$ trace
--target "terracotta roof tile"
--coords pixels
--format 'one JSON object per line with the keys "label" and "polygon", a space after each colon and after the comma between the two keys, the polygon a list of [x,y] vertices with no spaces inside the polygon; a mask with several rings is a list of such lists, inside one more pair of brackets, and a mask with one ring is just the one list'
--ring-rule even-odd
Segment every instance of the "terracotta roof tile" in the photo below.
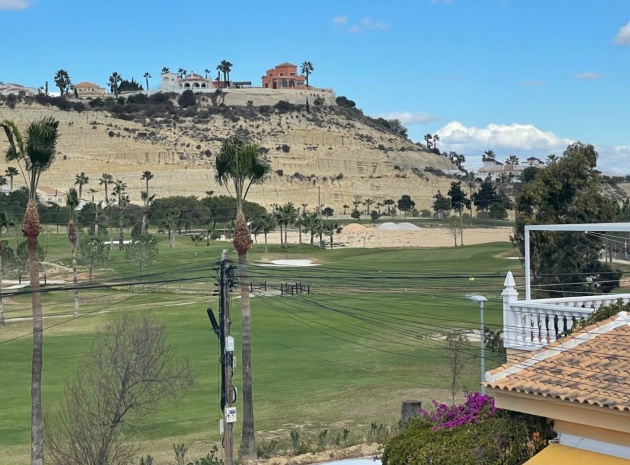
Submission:
{"label": "terracotta roof tile", "polygon": [[576,332],[535,352],[528,353],[496,369],[486,373],[484,385],[491,388],[558,399],[630,412],[630,315],[626,312],[622,312],[617,315]]}

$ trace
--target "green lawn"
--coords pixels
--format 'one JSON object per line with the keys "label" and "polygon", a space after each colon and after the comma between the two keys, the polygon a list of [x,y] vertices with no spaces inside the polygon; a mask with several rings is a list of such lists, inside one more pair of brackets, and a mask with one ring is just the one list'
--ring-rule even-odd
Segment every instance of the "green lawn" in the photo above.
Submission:
{"label": "green lawn", "polygon": [[[448,400],[448,362],[445,358],[444,342],[437,337],[441,330],[478,328],[479,308],[462,297],[469,292],[483,292],[491,299],[486,308],[486,322],[493,327],[501,326],[501,293],[506,270],[519,268],[519,262],[496,257],[510,248],[510,244],[490,244],[446,249],[349,249],[323,250],[306,246],[270,246],[268,254],[260,244],[253,247],[250,255],[252,280],[277,289],[281,283],[300,281],[311,286],[311,295],[257,297],[252,299],[253,362],[256,427],[263,436],[286,435],[294,427],[311,431],[342,426],[358,431],[373,421],[390,423],[398,417],[402,399],[417,398],[428,404],[431,399]],[[65,379],[76,371],[82,353],[88,346],[99,326],[118,313],[151,314],[166,324],[169,336],[180,355],[188,356],[195,370],[195,384],[176,405],[165,403],[132,434],[146,452],[167,451],[177,439],[204,449],[219,437],[217,338],[212,332],[205,310],[208,306],[217,310],[217,299],[211,296],[215,273],[212,268],[224,247],[236,258],[230,243],[194,246],[190,239],[178,238],[177,248],[170,250],[161,236],[159,261],[141,278],[115,249],[112,264],[95,277],[94,288],[81,290],[81,312],[88,316],[72,320],[72,296],[68,290],[44,293],[45,315],[56,316],[45,320],[44,404],[50,408],[57,404]],[[0,327],[0,395],[4,401],[0,416],[0,464],[18,463],[27,456],[29,440],[29,397],[31,345],[29,320]],[[47,262],[68,264],[68,245],[63,235],[49,235]],[[308,268],[270,268],[255,265],[275,258],[311,258],[322,265]],[[475,389],[478,385],[478,343],[471,342],[468,366],[459,384]],[[29,315],[30,295],[13,295],[6,318]],[[236,292],[233,299],[233,333],[238,342],[240,334],[239,300]],[[141,287],[127,285],[141,279],[152,282]],[[240,386],[240,357],[236,368],[236,385]],[[498,364],[490,357],[488,369]],[[97,287],[109,283],[116,287]]]}

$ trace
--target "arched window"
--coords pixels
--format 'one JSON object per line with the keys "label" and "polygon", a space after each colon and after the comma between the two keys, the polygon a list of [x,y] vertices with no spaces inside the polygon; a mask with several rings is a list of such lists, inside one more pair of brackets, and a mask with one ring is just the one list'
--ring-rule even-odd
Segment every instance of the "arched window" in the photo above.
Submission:
{"label": "arched window", "polygon": [[199,84],[200,83],[195,83],[194,82],[193,87],[198,88],[200,87]]}
{"label": "arched window", "polygon": [[295,87],[295,83],[294,80],[290,80],[289,82],[289,86],[290,88],[294,88]]}
{"label": "arched window", "polygon": [[202,88],[206,88],[206,84],[204,83],[202,83],[201,86]]}
{"label": "arched window", "polygon": [[190,88],[190,84],[189,83],[185,83],[184,86],[184,88]]}

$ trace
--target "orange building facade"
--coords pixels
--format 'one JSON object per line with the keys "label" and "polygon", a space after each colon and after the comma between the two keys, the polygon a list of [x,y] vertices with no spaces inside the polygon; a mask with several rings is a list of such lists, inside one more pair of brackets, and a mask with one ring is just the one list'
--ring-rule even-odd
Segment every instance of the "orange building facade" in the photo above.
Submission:
{"label": "orange building facade", "polygon": [[307,89],[305,76],[298,74],[296,65],[286,62],[276,66],[272,69],[266,70],[266,75],[262,77],[262,88],[279,89],[297,89],[302,90]]}

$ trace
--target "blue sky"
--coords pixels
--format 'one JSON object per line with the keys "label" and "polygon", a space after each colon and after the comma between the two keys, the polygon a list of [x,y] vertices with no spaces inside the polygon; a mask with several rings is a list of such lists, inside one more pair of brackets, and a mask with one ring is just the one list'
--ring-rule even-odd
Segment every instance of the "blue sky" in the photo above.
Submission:
{"label": "blue sky", "polygon": [[258,85],[265,70],[279,63],[311,61],[315,68],[310,84],[331,89],[356,101],[367,114],[401,118],[415,141],[428,132],[441,134],[441,149],[464,153],[474,168],[484,150],[492,149],[502,158],[510,154],[545,157],[551,153],[560,154],[569,141],[579,140],[595,144],[600,153],[600,166],[607,172],[629,173],[630,143],[630,0],[304,0],[293,2],[211,2],[200,0],[0,0],[0,81],[40,87],[47,79],[51,88],[54,73],[61,67],[69,72],[73,82],[91,81],[104,85],[112,71],[140,80],[147,70],[153,75],[152,86],[157,84],[161,67],[182,68],[200,73],[226,59],[233,63],[232,80],[249,80]]}

